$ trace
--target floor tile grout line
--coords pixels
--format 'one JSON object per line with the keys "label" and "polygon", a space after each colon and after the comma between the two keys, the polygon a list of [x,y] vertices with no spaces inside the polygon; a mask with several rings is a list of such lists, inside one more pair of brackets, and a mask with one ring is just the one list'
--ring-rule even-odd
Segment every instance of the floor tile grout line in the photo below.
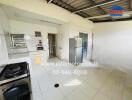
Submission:
{"label": "floor tile grout line", "polygon": [[125,99],[124,98],[124,94],[126,87],[126,83],[125,83],[127,79],[127,76],[125,74],[125,78],[124,82],[123,86],[124,84],[123,89],[121,95],[122,93],[121,97],[121,100]]}
{"label": "floor tile grout line", "polygon": [[[94,100],[94,98],[101,89],[102,89],[103,85],[105,82],[106,81],[109,79],[115,69],[112,69],[107,76],[103,81],[98,89],[96,93],[93,97]],[[121,94],[122,97],[124,93],[124,89],[126,88],[126,85],[124,81],[123,85],[122,89],[123,88],[121,92],[122,92],[122,96]],[[76,90],[74,89],[79,89],[77,88],[81,89],[83,94],[85,95],[83,91],[80,87],[75,87],[70,93],[74,91]],[[54,81],[56,80],[52,80],[55,78],[51,77],[52,79],[50,80]],[[62,92],[64,99],[66,97]],[[117,74],[114,74],[118,76],[118,74],[120,75],[120,73],[117,73]],[[58,90],[61,92],[61,89]],[[83,81],[86,82],[86,80]],[[56,68],[55,66],[54,68]],[[69,68],[68,66],[67,68]],[[47,69],[46,71],[48,71]],[[104,96],[106,96],[105,94]],[[73,78],[74,78],[74,77],[73,76]],[[120,78],[120,77],[119,76],[119,78]],[[126,81],[126,78],[125,79]],[[40,89],[40,86],[39,87]],[[103,94],[103,93],[102,92],[102,94]],[[92,99],[91,98],[91,100],[92,100]]]}
{"label": "floor tile grout line", "polygon": [[[99,87],[98,90],[92,98],[91,96],[91,100],[92,100],[97,93],[98,92],[100,91]],[[111,74],[113,72],[111,71],[110,73],[104,81],[105,82]],[[86,97],[86,95],[82,90],[83,95],[85,95]],[[75,90],[76,88],[74,88],[71,92]],[[80,87],[77,88],[81,89]],[[85,79],[85,81],[86,81],[86,80]],[[100,86],[100,88],[101,88],[101,87]],[[96,87],[96,89],[97,89],[97,88]]]}
{"label": "floor tile grout line", "polygon": [[[94,100],[94,98],[99,92],[100,90],[101,92],[101,88],[104,86],[101,86],[100,88],[96,93],[91,100]],[[109,78],[111,75],[114,69],[109,73],[109,74],[105,80],[104,79],[104,83],[108,78],[109,80]],[[105,96],[106,96],[106,95],[105,94]]]}

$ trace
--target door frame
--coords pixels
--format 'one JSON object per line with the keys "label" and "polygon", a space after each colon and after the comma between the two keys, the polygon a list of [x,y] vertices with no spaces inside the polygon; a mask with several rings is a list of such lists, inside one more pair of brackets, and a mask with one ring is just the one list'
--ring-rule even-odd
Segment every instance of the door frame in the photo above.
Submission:
{"label": "door frame", "polygon": [[[48,40],[49,52],[49,58],[53,58],[56,57],[57,54],[56,51],[57,53],[56,49],[57,51],[56,46],[56,42],[57,44],[56,39],[57,39],[56,36],[57,37],[55,33],[48,33]],[[51,56],[50,54],[50,50],[49,39],[49,35],[54,35],[55,36],[55,45],[54,43],[55,49],[55,55]]]}
{"label": "door frame", "polygon": [[[80,34],[81,35],[82,34],[87,35],[87,44],[86,48],[87,46],[86,55],[86,60],[88,57],[88,43],[89,45],[88,41],[89,37],[88,39],[89,35],[89,34],[85,32],[79,32],[79,37],[81,38]],[[84,58],[85,60],[84,55],[84,51],[82,50],[82,58],[84,63]],[[83,49],[83,39],[82,41],[82,47]]]}

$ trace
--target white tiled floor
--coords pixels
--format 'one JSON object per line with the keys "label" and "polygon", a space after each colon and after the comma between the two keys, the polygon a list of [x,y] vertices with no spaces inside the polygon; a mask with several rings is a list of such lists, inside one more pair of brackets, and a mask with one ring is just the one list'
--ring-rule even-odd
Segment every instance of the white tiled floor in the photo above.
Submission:
{"label": "white tiled floor", "polygon": [[[126,74],[117,70],[109,68],[110,69],[106,68],[87,67],[67,66],[63,66],[65,65],[59,66],[61,65],[57,66],[50,65],[48,66],[35,66],[33,67],[31,72],[32,82],[33,100],[132,100],[132,89],[125,86],[125,84]],[[81,70],[83,73],[85,70],[85,74],[81,73],[83,74],[79,75],[75,73],[73,73],[76,70]],[[54,83],[55,85],[57,82],[60,86],[57,88],[54,87]],[[60,62],[57,60],[52,60],[48,62]],[[68,71],[72,72],[72,74],[70,73],[64,73],[64,71]],[[59,74],[55,73],[59,71],[60,72]]]}

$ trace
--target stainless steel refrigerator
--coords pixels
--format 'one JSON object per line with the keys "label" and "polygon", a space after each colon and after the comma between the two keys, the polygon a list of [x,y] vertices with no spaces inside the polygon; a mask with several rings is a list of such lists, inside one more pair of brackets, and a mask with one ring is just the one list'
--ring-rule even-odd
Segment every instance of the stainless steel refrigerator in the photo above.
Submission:
{"label": "stainless steel refrigerator", "polygon": [[69,41],[69,62],[74,64],[77,65],[80,63],[82,63],[82,58],[83,60],[82,53],[82,39],[80,38],[70,38]]}

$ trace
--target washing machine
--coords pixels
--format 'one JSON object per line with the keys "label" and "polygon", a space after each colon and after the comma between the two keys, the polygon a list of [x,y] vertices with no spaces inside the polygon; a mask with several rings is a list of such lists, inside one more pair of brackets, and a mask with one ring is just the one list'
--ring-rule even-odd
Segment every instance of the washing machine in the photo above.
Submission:
{"label": "washing machine", "polygon": [[31,89],[30,74],[29,67],[27,62],[22,62],[18,63],[11,64],[0,66],[0,100],[31,100]]}

